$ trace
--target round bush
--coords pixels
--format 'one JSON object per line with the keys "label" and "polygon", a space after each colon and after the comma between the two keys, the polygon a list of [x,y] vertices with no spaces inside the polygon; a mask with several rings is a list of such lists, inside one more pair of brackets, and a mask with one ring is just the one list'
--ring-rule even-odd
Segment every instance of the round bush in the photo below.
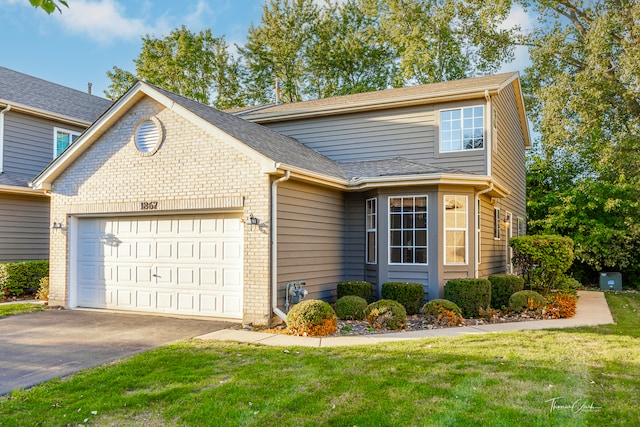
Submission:
{"label": "round bush", "polygon": [[538,293],[534,291],[528,290],[525,290],[514,293],[509,299],[509,308],[516,312],[520,312],[530,310],[534,311],[543,308],[546,304],[546,300],[543,296]]}
{"label": "round bush", "polygon": [[486,279],[474,279],[464,278],[462,279],[452,279],[447,282],[444,287],[444,298],[455,303],[460,307],[462,314],[465,318],[473,318],[479,316],[479,309],[488,309],[491,301],[491,283]]}
{"label": "round bush", "polygon": [[403,329],[406,325],[406,310],[399,302],[391,300],[382,299],[367,306],[365,313],[366,319],[373,328]]}
{"label": "round bush", "polygon": [[454,302],[444,299],[435,299],[425,304],[422,308],[422,312],[425,316],[426,320],[439,326],[447,327],[460,325],[463,321],[460,308]]}
{"label": "round bush", "polygon": [[562,276],[556,283],[556,289],[563,292],[572,294],[577,295],[577,291],[582,288],[582,284],[577,280],[571,277],[566,276]]}
{"label": "round bush", "polygon": [[508,306],[510,296],[519,291],[523,290],[524,286],[524,279],[518,276],[503,274],[493,275],[487,277],[491,285],[491,302],[490,306],[497,309]]}
{"label": "round bush", "polygon": [[399,282],[387,282],[382,285],[381,293],[382,299],[387,299],[397,301],[405,307],[407,314],[414,314],[418,313],[424,299],[424,289],[423,285],[419,283]]}
{"label": "round bush", "polygon": [[294,305],[287,314],[286,322],[289,330],[296,335],[311,335],[320,336],[330,334],[336,331],[337,325],[336,314],[329,304],[323,301],[310,299],[312,300],[306,300]]}
{"label": "round bush", "polygon": [[344,296],[353,295],[358,296],[366,300],[368,303],[373,302],[374,288],[370,282],[353,280],[343,281],[337,283],[337,298],[339,299]]}
{"label": "round bush", "polygon": [[345,320],[364,320],[365,316],[365,310],[368,304],[365,299],[354,295],[347,295],[337,300],[335,306],[335,310],[338,318]]}

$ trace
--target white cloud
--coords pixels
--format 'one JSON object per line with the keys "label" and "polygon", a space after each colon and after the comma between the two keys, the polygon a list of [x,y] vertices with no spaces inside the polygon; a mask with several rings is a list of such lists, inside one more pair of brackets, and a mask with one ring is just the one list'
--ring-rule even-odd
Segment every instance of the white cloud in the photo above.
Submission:
{"label": "white cloud", "polygon": [[72,1],[69,8],[64,10],[62,14],[52,14],[55,18],[67,32],[86,36],[100,43],[108,44],[116,40],[127,40],[140,38],[144,34],[155,32],[156,28],[149,26],[143,19],[137,18],[126,17],[126,8],[114,0],[100,0],[96,1],[82,0]]}
{"label": "white cloud", "polygon": [[[525,11],[521,6],[515,6],[507,17],[499,27],[502,29],[510,29],[516,27],[516,26],[520,28],[521,33],[525,34],[530,33],[535,26],[536,22],[536,16],[534,13]],[[525,68],[530,65],[530,61],[528,49],[526,46],[517,46],[514,51],[514,60],[502,66],[499,72],[514,71],[524,71]]]}

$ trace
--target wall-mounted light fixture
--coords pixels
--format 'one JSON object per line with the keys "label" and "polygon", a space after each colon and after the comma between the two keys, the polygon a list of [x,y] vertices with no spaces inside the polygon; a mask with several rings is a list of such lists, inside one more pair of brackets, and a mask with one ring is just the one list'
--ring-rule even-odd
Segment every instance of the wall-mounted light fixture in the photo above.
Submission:
{"label": "wall-mounted light fixture", "polygon": [[54,233],[58,233],[58,231],[62,231],[62,232],[66,231],[66,227],[65,227],[63,222],[56,222],[54,221],[51,227],[51,231],[52,229]]}
{"label": "wall-mounted light fixture", "polygon": [[248,218],[247,222],[251,225],[258,225],[260,222],[258,218],[256,217],[251,213]]}

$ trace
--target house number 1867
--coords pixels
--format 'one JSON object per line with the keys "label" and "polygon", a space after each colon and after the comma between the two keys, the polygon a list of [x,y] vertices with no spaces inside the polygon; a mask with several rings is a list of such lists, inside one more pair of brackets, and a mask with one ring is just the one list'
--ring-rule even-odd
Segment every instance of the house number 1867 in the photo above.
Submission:
{"label": "house number 1867", "polygon": [[157,210],[158,206],[158,202],[156,201],[151,201],[147,202],[141,202],[140,205],[141,210]]}

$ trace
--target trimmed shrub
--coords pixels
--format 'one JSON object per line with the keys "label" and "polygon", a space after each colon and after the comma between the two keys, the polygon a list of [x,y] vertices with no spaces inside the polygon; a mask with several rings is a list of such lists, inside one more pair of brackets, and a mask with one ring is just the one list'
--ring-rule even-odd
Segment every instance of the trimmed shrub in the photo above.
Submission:
{"label": "trimmed shrub", "polygon": [[519,291],[523,290],[524,286],[524,279],[518,276],[504,274],[492,275],[487,278],[491,284],[491,302],[490,306],[497,309],[508,306],[510,296]]}
{"label": "trimmed shrub", "polygon": [[363,281],[349,280],[347,281],[342,281],[337,283],[337,298],[339,299],[344,296],[353,295],[358,296],[364,299],[369,303],[373,302],[374,290],[374,286],[369,282]]}
{"label": "trimmed shrub", "polygon": [[289,331],[296,335],[311,335],[319,336],[331,334],[336,331],[337,325],[336,314],[329,304],[323,301],[311,299],[312,300],[306,300],[294,305],[290,310],[287,315],[286,321]]}
{"label": "trimmed shrub", "polygon": [[347,295],[337,300],[335,306],[335,310],[338,318],[345,320],[364,320],[365,316],[365,310],[368,304],[365,299],[355,295]]}
{"label": "trimmed shrub", "polygon": [[465,278],[461,279],[453,279],[448,281],[444,287],[444,298],[457,304],[460,308],[464,317],[467,318],[477,317],[479,314],[479,309],[488,309],[491,301],[491,283],[486,279],[474,279]]}
{"label": "trimmed shrub", "polygon": [[6,296],[21,296],[28,292],[35,292],[39,287],[39,283],[42,278],[48,276],[49,272],[49,260],[35,260],[33,261],[24,261],[0,263],[0,293]]}
{"label": "trimmed shrub", "polygon": [[445,299],[435,299],[430,301],[423,306],[421,311],[425,316],[426,320],[433,324],[444,327],[457,326],[463,323],[463,319],[460,308],[453,302]]}
{"label": "trimmed shrub", "polygon": [[382,299],[387,299],[396,301],[403,305],[406,310],[407,314],[414,314],[418,313],[424,299],[424,289],[423,285],[419,283],[401,282],[388,282],[382,284],[381,295]]}
{"label": "trimmed shrub", "polygon": [[532,311],[536,311],[541,309],[546,306],[546,300],[543,296],[538,293],[534,291],[528,290],[524,290],[515,293],[510,297],[509,302],[509,308],[513,311],[520,313],[520,312],[529,310]]}
{"label": "trimmed shrub", "polygon": [[365,313],[366,319],[373,328],[379,329],[383,328],[394,329],[403,329],[406,325],[406,310],[398,301],[382,299],[367,306]]}
{"label": "trimmed shrub", "polygon": [[49,293],[49,278],[48,276],[41,279],[40,279],[38,291],[36,293],[36,298],[41,301],[48,301]]}
{"label": "trimmed shrub", "polygon": [[571,277],[565,276],[561,276],[556,283],[555,288],[559,291],[565,293],[570,293],[577,296],[577,291],[582,288],[582,284],[577,280]]}
{"label": "trimmed shrub", "polygon": [[546,294],[556,285],[556,281],[570,268],[574,260],[574,241],[570,238],[557,235],[531,235],[512,238],[509,242],[514,251],[512,261],[514,265],[521,273],[526,285],[532,290],[538,290]]}

